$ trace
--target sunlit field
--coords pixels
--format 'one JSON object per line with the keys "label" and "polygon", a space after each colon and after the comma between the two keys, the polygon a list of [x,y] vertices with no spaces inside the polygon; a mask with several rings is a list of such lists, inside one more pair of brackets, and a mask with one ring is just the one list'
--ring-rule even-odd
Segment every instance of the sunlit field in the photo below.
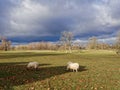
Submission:
{"label": "sunlit field", "polygon": [[[1,51],[0,54],[0,90],[120,90],[120,56],[115,53],[115,51],[105,51],[100,50],[96,51],[75,51],[72,53],[67,53],[55,51],[18,51],[20,52],[14,51],[9,51],[5,52]],[[79,72],[73,72],[69,70],[67,72],[66,68],[66,64],[68,61],[77,62],[81,65],[80,66]],[[38,70],[27,70],[26,67],[27,63],[31,61],[36,61],[40,63],[39,68]]]}

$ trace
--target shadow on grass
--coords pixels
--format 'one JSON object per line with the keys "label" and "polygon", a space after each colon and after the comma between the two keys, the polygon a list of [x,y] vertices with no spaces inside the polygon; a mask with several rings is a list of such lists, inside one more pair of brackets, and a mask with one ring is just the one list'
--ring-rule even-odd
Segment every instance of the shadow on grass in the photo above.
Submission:
{"label": "shadow on grass", "polygon": [[65,55],[62,53],[41,53],[27,52],[20,52],[16,53],[18,52],[14,53],[8,53],[10,52],[6,53],[0,53],[0,59],[4,59],[17,58],[22,58],[20,57],[24,58],[27,57],[31,57],[44,56],[52,56]]}
{"label": "shadow on grass", "polygon": [[[51,67],[46,65],[51,65],[49,64],[40,64],[39,69],[37,70],[27,70],[26,67],[26,63],[28,62],[22,62],[20,63],[4,63],[0,64],[0,90],[2,89],[3,90],[13,90],[13,86],[23,85],[25,84],[32,83],[34,82],[43,80],[49,78],[53,76],[60,75],[68,72],[70,71],[66,71],[66,67],[64,66],[59,66]],[[80,73],[82,71],[86,71],[85,67],[84,66],[80,66],[80,71],[79,69]],[[46,67],[43,67],[44,66]]]}

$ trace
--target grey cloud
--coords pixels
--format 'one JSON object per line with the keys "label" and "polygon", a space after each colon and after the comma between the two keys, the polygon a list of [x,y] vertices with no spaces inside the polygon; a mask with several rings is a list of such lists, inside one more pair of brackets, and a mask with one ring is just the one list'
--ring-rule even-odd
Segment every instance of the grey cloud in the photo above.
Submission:
{"label": "grey cloud", "polygon": [[91,36],[96,36],[100,38],[102,36],[111,37],[115,36],[115,34],[118,30],[120,26],[120,19],[119,12],[120,14],[119,7],[120,1],[118,0],[69,0],[20,0],[16,1],[12,0],[1,0],[0,3],[0,33],[11,38],[12,37],[28,37],[26,36],[33,38],[33,37],[37,39],[39,37],[55,37],[60,36],[60,32],[67,30],[73,32],[76,37],[82,38],[86,39]]}

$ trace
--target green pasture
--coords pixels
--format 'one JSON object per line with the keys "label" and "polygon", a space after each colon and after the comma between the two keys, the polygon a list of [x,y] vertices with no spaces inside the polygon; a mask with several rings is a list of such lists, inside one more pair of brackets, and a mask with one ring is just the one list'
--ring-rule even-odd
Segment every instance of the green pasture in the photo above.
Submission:
{"label": "green pasture", "polygon": [[[72,53],[67,53],[56,51],[8,51],[6,52],[0,51],[0,90],[120,90],[120,56],[115,53],[115,51],[101,50],[85,50],[81,51],[75,51]],[[66,67],[66,63],[69,61],[76,62],[80,64],[80,67],[79,72],[73,72],[69,70],[67,72]],[[36,61],[40,63],[39,68],[38,70],[27,70],[26,67],[27,63],[31,61]]]}

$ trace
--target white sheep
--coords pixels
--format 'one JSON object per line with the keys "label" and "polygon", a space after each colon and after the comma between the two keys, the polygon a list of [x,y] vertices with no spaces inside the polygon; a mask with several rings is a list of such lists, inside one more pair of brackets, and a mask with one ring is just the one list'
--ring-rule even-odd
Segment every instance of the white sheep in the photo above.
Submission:
{"label": "white sheep", "polygon": [[67,71],[68,69],[73,70],[74,73],[74,70],[77,72],[79,68],[79,64],[77,63],[68,62],[67,65]]}
{"label": "white sheep", "polygon": [[39,63],[37,62],[29,62],[27,66],[28,69],[31,68],[37,69],[39,65]]}

